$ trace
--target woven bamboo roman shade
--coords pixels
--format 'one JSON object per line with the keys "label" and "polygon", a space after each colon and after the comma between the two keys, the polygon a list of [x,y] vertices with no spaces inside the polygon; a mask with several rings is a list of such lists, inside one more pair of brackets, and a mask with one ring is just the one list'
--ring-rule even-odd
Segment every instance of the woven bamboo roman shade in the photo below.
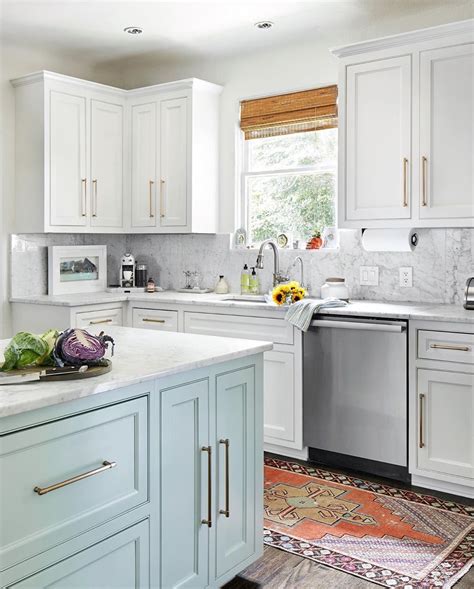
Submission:
{"label": "woven bamboo roman shade", "polygon": [[245,139],[251,139],[290,134],[298,132],[311,131],[337,127],[337,85],[257,99],[241,101],[241,119],[240,126],[245,135]]}

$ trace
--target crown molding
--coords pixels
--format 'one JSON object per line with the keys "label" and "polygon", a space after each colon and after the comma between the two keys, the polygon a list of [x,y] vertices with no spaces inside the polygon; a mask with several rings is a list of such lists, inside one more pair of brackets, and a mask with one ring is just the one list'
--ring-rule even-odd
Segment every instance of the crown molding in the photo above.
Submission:
{"label": "crown molding", "polygon": [[474,39],[474,18],[465,20],[413,31],[356,43],[336,48],[330,50],[332,54],[338,57],[346,57],[363,53],[392,48],[414,43],[425,42],[455,35],[467,34],[471,33]]}
{"label": "crown molding", "polygon": [[47,81],[66,82],[66,83],[98,90],[124,95],[126,94],[126,90],[108,85],[103,84],[57,73],[43,70],[10,80],[13,87],[19,87],[43,81]]}

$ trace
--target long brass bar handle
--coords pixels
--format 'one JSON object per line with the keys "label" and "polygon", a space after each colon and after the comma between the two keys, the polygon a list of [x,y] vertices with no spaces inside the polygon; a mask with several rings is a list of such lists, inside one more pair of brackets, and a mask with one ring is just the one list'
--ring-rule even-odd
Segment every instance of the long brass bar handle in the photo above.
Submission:
{"label": "long brass bar handle", "polygon": [[403,207],[408,207],[408,159],[404,157],[403,162]]}
{"label": "long brass bar handle", "polygon": [[35,486],[33,490],[40,496],[56,490],[71,484],[90,477],[98,474],[105,471],[113,468],[117,466],[117,463],[113,461],[109,461],[105,460],[100,467],[65,480],[61,482],[51,485],[47,487],[43,487]]}
{"label": "long brass bar handle", "polygon": [[472,349],[468,346],[455,345],[445,344],[432,344],[431,343],[430,348],[435,349],[447,350],[458,351],[468,352]]}
{"label": "long brass bar handle", "polygon": [[92,215],[93,217],[97,217],[97,204],[98,202],[97,197],[98,199],[97,192],[97,179],[94,179],[92,182],[94,190],[94,202],[93,206]]}
{"label": "long brass bar handle", "polygon": [[422,204],[421,202],[422,207],[424,207],[428,206],[427,195],[427,159],[424,155],[422,158]]}
{"label": "long brass bar handle", "polygon": [[207,452],[208,456],[208,514],[207,519],[202,519],[201,524],[207,525],[210,529],[212,526],[212,450],[211,446],[204,446],[200,449],[204,452]]}
{"label": "long brass bar handle", "polygon": [[163,192],[163,188],[165,183],[165,179],[161,178],[160,183],[160,217],[163,218],[165,217],[164,206]]}
{"label": "long brass bar handle", "polygon": [[85,217],[87,213],[86,212],[86,202],[87,182],[87,178],[82,178],[81,182],[82,184],[82,195],[81,212],[81,216]]}
{"label": "long brass bar handle", "polygon": [[425,444],[424,439],[424,410],[425,394],[420,394],[419,397],[419,448],[424,448]]}
{"label": "long brass bar handle", "polygon": [[90,320],[89,323],[91,325],[95,325],[100,324],[109,323],[113,322],[113,320],[109,318],[108,319],[94,320]]}
{"label": "long brass bar handle", "polygon": [[153,190],[154,182],[155,181],[151,180],[149,182],[149,214],[150,218],[154,218],[153,205],[153,196],[152,194]]}
{"label": "long brass bar handle", "polygon": [[157,323],[164,324],[166,321],[162,319],[155,319],[147,318],[143,318],[142,321],[144,322]]}
{"label": "long brass bar handle", "polygon": [[224,439],[220,439],[218,444],[223,444],[225,447],[225,509],[220,509],[218,512],[228,518],[230,517],[229,494],[230,485],[229,474],[229,452],[230,442],[228,438]]}

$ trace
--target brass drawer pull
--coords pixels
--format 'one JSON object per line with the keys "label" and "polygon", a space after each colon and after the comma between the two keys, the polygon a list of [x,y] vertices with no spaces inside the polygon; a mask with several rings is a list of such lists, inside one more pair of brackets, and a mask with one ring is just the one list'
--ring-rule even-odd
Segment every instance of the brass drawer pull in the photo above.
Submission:
{"label": "brass drawer pull", "polygon": [[89,323],[90,325],[94,325],[99,324],[109,323],[113,322],[113,320],[109,318],[108,319],[94,320],[90,320]]}
{"label": "brass drawer pull", "polygon": [[166,323],[166,320],[161,319],[143,318],[142,320],[143,322],[158,323],[162,324]]}
{"label": "brass drawer pull", "polygon": [[424,155],[422,158],[422,201],[421,206],[424,207],[428,206],[427,197],[427,159]]}
{"label": "brass drawer pull", "polygon": [[154,217],[153,206],[153,198],[152,193],[154,182],[155,181],[151,180],[149,182],[149,214],[150,218],[153,218]]}
{"label": "brass drawer pull", "polygon": [[163,218],[165,217],[164,207],[163,194],[163,188],[165,183],[165,179],[161,178],[160,183],[160,217]]}
{"label": "brass drawer pull", "polygon": [[225,445],[225,509],[220,509],[218,512],[228,518],[230,517],[229,494],[230,485],[229,476],[229,450],[230,442],[227,438],[225,439],[220,439],[219,443]]}
{"label": "brass drawer pull", "polygon": [[94,190],[94,200],[92,210],[92,215],[93,217],[97,217],[97,179],[94,179],[92,182]]}
{"label": "brass drawer pull", "polygon": [[65,480],[61,482],[43,488],[38,486],[34,487],[34,492],[41,496],[48,493],[56,490],[71,484],[90,477],[98,474],[105,471],[113,468],[117,466],[117,463],[113,461],[109,461],[105,460],[100,467]]}
{"label": "brass drawer pull", "polygon": [[201,451],[208,453],[208,477],[207,481],[208,487],[208,514],[207,519],[202,519],[201,524],[207,525],[210,529],[212,526],[212,465],[212,450],[211,446],[202,446]]}
{"label": "brass drawer pull", "polygon": [[424,439],[424,408],[425,394],[420,394],[419,397],[419,448],[424,448],[425,444]]}
{"label": "brass drawer pull", "polygon": [[86,215],[86,202],[87,182],[87,178],[84,178],[81,180],[83,189],[82,192],[81,214],[81,216],[85,217]]}
{"label": "brass drawer pull", "polygon": [[408,207],[408,159],[404,157],[403,162],[403,207]]}
{"label": "brass drawer pull", "polygon": [[445,344],[432,344],[431,343],[430,348],[434,349],[447,350],[456,351],[469,352],[471,348],[468,346],[457,345]]}

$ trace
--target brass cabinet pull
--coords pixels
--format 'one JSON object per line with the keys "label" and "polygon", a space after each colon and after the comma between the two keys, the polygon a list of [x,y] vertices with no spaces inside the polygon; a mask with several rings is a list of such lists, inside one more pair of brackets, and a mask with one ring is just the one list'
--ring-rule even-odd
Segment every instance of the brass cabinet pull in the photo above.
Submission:
{"label": "brass cabinet pull", "polygon": [[403,207],[408,207],[408,159],[404,157],[403,162]]}
{"label": "brass cabinet pull", "polygon": [[422,158],[422,201],[421,206],[424,207],[428,206],[427,197],[427,159],[424,155]]}
{"label": "brass cabinet pull", "polygon": [[161,177],[160,184],[160,217],[163,218],[165,217],[164,206],[163,193],[163,189],[165,182],[166,181],[162,178]]}
{"label": "brass cabinet pull", "polygon": [[218,444],[223,444],[225,447],[225,509],[220,509],[218,512],[228,518],[230,517],[229,496],[230,483],[229,478],[229,450],[230,442],[228,438],[224,439],[220,439]]}
{"label": "brass cabinet pull", "polygon": [[105,471],[113,468],[117,466],[117,463],[113,461],[109,461],[105,460],[100,467],[84,473],[75,476],[58,483],[51,485],[47,487],[43,487],[35,486],[33,490],[40,496],[56,490],[71,484],[90,477],[98,474]]}
{"label": "brass cabinet pull", "polygon": [[94,320],[90,320],[89,323],[90,325],[94,325],[99,324],[109,323],[113,322],[113,319],[109,318],[108,319]]}
{"label": "brass cabinet pull", "polygon": [[425,394],[419,394],[419,448],[424,448],[425,444],[424,439],[424,410]]}
{"label": "brass cabinet pull", "polygon": [[150,218],[154,218],[153,205],[153,198],[152,194],[154,182],[155,181],[151,180],[149,182],[149,214]]}
{"label": "brass cabinet pull", "polygon": [[142,321],[144,322],[157,323],[164,324],[166,321],[162,319],[161,319],[143,318]]}
{"label": "brass cabinet pull", "polygon": [[86,215],[86,203],[87,183],[87,178],[84,178],[81,180],[83,189],[82,192],[81,215],[81,216],[85,217]]}
{"label": "brass cabinet pull", "polygon": [[211,446],[204,446],[200,449],[204,452],[207,452],[208,456],[208,481],[207,479],[208,487],[208,514],[207,519],[202,519],[201,524],[207,525],[210,529],[212,526],[212,450]]}
{"label": "brass cabinet pull", "polygon": [[94,201],[92,209],[92,215],[93,217],[97,217],[97,179],[94,179],[92,182],[94,190]]}
{"label": "brass cabinet pull", "polygon": [[471,348],[468,346],[457,345],[445,344],[432,344],[431,343],[430,348],[435,349],[447,350],[458,351],[468,352]]}

